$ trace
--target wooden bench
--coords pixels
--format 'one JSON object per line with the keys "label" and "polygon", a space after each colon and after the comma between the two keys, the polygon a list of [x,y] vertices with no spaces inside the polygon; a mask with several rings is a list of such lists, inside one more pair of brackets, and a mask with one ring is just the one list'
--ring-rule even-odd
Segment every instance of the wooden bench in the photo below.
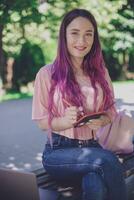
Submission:
{"label": "wooden bench", "polygon": [[[81,200],[81,189],[79,185],[74,186],[76,187],[71,187],[67,185],[65,184],[67,183],[62,184],[62,185],[51,178],[51,177],[42,167],[41,169],[35,170],[34,173],[36,174],[38,187],[39,189],[41,200],[43,199],[48,200]],[[133,153],[126,155],[119,155],[118,157],[121,162],[123,166],[124,175],[126,183],[127,188],[128,200],[134,200],[134,151]]]}

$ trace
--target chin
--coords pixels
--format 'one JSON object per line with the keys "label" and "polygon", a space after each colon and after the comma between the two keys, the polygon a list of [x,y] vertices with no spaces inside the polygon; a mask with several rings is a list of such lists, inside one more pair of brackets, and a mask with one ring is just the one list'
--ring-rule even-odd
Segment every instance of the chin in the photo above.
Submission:
{"label": "chin", "polygon": [[83,52],[85,51],[82,52],[72,52],[71,55],[75,57],[83,58],[88,54],[90,50],[88,51]]}
{"label": "chin", "polygon": [[79,54],[72,54],[73,57],[77,58],[81,58],[81,59],[85,57],[87,54],[88,53],[84,54],[86,53],[81,54],[83,53]]}

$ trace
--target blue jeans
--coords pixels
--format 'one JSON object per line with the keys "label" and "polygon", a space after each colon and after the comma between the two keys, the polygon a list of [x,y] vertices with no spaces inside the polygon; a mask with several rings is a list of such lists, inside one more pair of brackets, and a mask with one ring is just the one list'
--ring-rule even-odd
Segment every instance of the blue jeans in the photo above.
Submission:
{"label": "blue jeans", "polygon": [[71,185],[80,182],[82,190],[82,199],[85,200],[127,200],[126,194],[126,190],[125,181],[123,176],[123,172],[121,164],[115,154],[110,151],[104,149],[100,146],[98,142],[92,139],[90,140],[82,141],[75,139],[70,139],[66,137],[53,133],[52,132],[53,144],[53,149],[51,147],[48,139],[43,154],[43,165],[47,172],[54,178],[59,181],[66,181]]}

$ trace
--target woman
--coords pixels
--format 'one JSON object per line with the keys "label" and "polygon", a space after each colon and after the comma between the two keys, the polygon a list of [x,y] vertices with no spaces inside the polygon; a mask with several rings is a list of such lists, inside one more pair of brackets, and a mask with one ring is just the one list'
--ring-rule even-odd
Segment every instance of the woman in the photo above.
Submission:
{"label": "woman", "polygon": [[[35,84],[35,90],[33,100],[33,110],[32,119],[37,121],[39,126],[43,130],[48,130],[49,134],[48,140],[43,155],[43,164],[48,173],[57,180],[62,181],[69,182],[69,184],[74,184],[79,181],[80,181],[82,189],[82,199],[85,200],[120,200],[118,199],[126,200],[126,190],[121,165],[117,158],[115,153],[103,147],[99,141],[99,133],[97,136],[97,133],[100,129],[111,125],[117,113],[114,104],[114,98],[110,79],[104,63],[99,40],[96,21],[91,13],[83,9],[74,9],[65,15],[60,28],[57,56],[53,64],[48,65],[40,69],[36,77]],[[106,114],[98,119],[94,119],[82,126],[74,128],[74,126],[79,116],[85,113],[92,113],[105,110]]]}

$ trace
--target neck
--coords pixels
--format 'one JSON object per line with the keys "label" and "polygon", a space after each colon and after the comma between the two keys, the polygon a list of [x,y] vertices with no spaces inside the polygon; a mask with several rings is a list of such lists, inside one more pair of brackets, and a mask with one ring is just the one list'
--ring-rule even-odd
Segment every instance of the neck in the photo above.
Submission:
{"label": "neck", "polygon": [[71,60],[73,64],[74,68],[79,68],[77,69],[81,68],[83,60],[83,58],[77,58],[73,57],[72,59],[71,57]]}
{"label": "neck", "polygon": [[72,58],[71,61],[72,59],[73,69],[76,75],[78,75],[83,74],[82,65],[83,59],[81,58]]}

